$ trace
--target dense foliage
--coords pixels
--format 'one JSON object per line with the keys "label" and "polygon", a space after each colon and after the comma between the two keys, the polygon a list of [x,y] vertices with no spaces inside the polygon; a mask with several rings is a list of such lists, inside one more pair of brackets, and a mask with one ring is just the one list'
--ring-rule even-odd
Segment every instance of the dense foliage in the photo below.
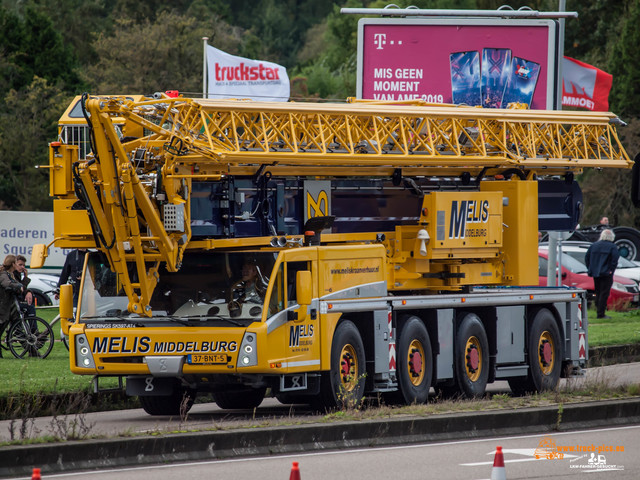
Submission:
{"label": "dense foliage", "polygon": [[[340,14],[340,7],[384,7],[390,1],[334,0],[124,0],[0,0],[0,165],[4,173],[0,179],[0,208],[24,210],[51,209],[47,173],[34,167],[47,163],[47,143],[56,137],[56,120],[72,97],[84,91],[100,94],[113,93],[150,93],[161,90],[174,89],[197,96],[202,84],[202,37],[209,37],[209,43],[232,54],[273,61],[288,67],[292,83],[292,97],[299,101],[308,98],[342,99],[356,93],[356,49],[358,16]],[[592,64],[614,75],[614,84],[610,99],[612,111],[618,112],[629,125],[622,133],[625,145],[631,154],[640,151],[640,115],[639,50],[640,0],[593,0],[589,2],[566,0],[566,9],[580,13],[578,19],[567,20],[565,54]],[[592,223],[604,213],[620,224],[637,225],[640,219],[628,202],[628,172],[595,172],[586,172],[581,178],[586,198],[584,224]],[[401,7],[475,9],[495,9],[507,2],[503,0],[394,0]],[[556,0],[510,1],[512,8],[525,6],[544,11],[556,11],[560,2]]]}

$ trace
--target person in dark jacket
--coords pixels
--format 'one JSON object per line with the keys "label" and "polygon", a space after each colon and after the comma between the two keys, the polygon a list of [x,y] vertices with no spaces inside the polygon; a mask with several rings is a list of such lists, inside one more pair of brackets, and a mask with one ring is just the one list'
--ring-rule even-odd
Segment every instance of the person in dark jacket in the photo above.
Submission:
{"label": "person in dark jacket", "polygon": [[34,298],[32,292],[28,290],[28,286],[31,280],[28,276],[28,272],[26,268],[26,258],[22,255],[17,255],[16,260],[16,267],[13,273],[14,277],[24,286],[23,293],[17,298],[21,304],[26,309],[28,316],[35,316],[36,312],[34,302]]}
{"label": "person in dark jacket", "polygon": [[78,302],[80,283],[84,261],[87,251],[86,249],[76,249],[67,254],[58,283],[58,288],[62,285],[69,283],[69,284],[73,285],[73,304],[75,308]]}
{"label": "person in dark jacket", "polygon": [[[19,316],[16,300],[17,296],[22,294],[25,289],[23,285],[14,276],[17,261],[15,255],[7,255],[0,269],[0,337],[11,321]],[[2,356],[0,349],[0,357]]]}
{"label": "person in dark jacket", "polygon": [[613,281],[613,276],[618,263],[619,255],[617,247],[613,242],[616,236],[611,229],[606,229],[601,232],[599,241],[592,244],[587,251],[585,257],[585,262],[588,269],[588,275],[594,278],[595,301],[597,314],[597,318],[610,318],[605,313],[608,299]]}

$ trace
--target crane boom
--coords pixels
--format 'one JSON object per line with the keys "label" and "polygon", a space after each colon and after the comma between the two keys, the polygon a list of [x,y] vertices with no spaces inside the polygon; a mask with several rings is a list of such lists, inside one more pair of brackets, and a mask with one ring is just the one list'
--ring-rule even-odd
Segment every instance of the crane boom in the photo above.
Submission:
{"label": "crane boom", "polygon": [[327,167],[336,168],[345,176],[388,174],[389,169],[402,168],[428,175],[465,171],[478,172],[485,168],[520,168],[547,174],[563,173],[588,167],[609,168],[628,168],[632,164],[617,136],[615,124],[619,122],[615,114],[603,112],[537,111],[523,109],[485,109],[473,107],[405,105],[394,105],[365,102],[341,104],[248,102],[177,98],[134,102],[123,97],[112,97],[87,102],[89,112],[122,117],[153,132],[145,144],[164,148],[160,156],[169,163],[205,167],[208,174],[228,174],[251,165],[270,165],[280,171],[301,171],[307,176],[311,169],[324,172]]}

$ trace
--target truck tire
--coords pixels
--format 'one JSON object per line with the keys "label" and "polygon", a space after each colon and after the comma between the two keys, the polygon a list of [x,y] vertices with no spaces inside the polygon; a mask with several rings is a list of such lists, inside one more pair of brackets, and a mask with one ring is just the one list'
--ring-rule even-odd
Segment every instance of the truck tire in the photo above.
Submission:
{"label": "truck tire", "polygon": [[223,391],[215,392],[213,396],[215,403],[222,409],[253,409],[258,407],[263,401],[266,391],[266,387],[258,388],[252,388],[248,387],[241,390]]}
{"label": "truck tire", "polygon": [[399,392],[403,400],[407,405],[424,403],[427,401],[433,374],[433,360],[431,344],[428,332],[424,324],[418,317],[411,316],[401,326],[397,344],[397,368]]}
{"label": "truck tire", "polygon": [[466,313],[460,323],[457,330],[454,348],[454,375],[459,392],[466,398],[478,398],[484,396],[489,374],[489,346],[487,336],[483,324],[477,315],[473,313]]}
{"label": "truck tire", "polygon": [[140,396],[138,397],[143,409],[150,415],[168,415],[175,416],[187,414],[193,405],[195,398],[195,392],[184,388],[178,388],[172,395],[154,396]]}
{"label": "truck tire", "polygon": [[333,338],[331,350],[331,367],[330,372],[324,373],[321,382],[321,391],[311,406],[321,410],[329,410],[337,408],[354,408],[360,405],[364,395],[366,366],[365,352],[360,333],[354,323],[348,320],[344,320],[337,326]]}
{"label": "truck tire", "polygon": [[640,232],[635,229],[627,227],[615,227],[613,230],[615,237],[614,242],[618,248],[620,255],[631,261],[640,260]]}
{"label": "truck tire", "polygon": [[509,384],[513,392],[518,395],[545,391],[554,389],[557,385],[561,374],[562,354],[562,341],[559,329],[552,313],[547,309],[541,309],[536,314],[530,328],[528,342],[528,353],[529,373],[527,377],[522,378],[510,379]]}

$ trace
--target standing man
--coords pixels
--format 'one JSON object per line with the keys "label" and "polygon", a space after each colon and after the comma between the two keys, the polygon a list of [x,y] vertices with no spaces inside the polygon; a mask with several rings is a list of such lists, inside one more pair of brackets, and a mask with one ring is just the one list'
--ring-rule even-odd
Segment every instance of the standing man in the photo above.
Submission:
{"label": "standing man", "polygon": [[[68,253],[58,282],[58,290],[61,285],[69,283],[69,284],[73,285],[73,302],[74,308],[77,307],[78,299],[79,295],[80,281],[84,265],[84,261],[87,251],[86,249],[77,249]],[[55,298],[59,298],[57,294]]]}
{"label": "standing man", "polygon": [[613,275],[618,263],[619,255],[617,247],[613,242],[615,238],[613,231],[609,229],[605,229],[601,233],[599,241],[592,244],[586,252],[585,261],[588,268],[588,275],[594,278],[595,300],[597,314],[597,318],[610,318],[605,313],[608,299],[613,281]]}

